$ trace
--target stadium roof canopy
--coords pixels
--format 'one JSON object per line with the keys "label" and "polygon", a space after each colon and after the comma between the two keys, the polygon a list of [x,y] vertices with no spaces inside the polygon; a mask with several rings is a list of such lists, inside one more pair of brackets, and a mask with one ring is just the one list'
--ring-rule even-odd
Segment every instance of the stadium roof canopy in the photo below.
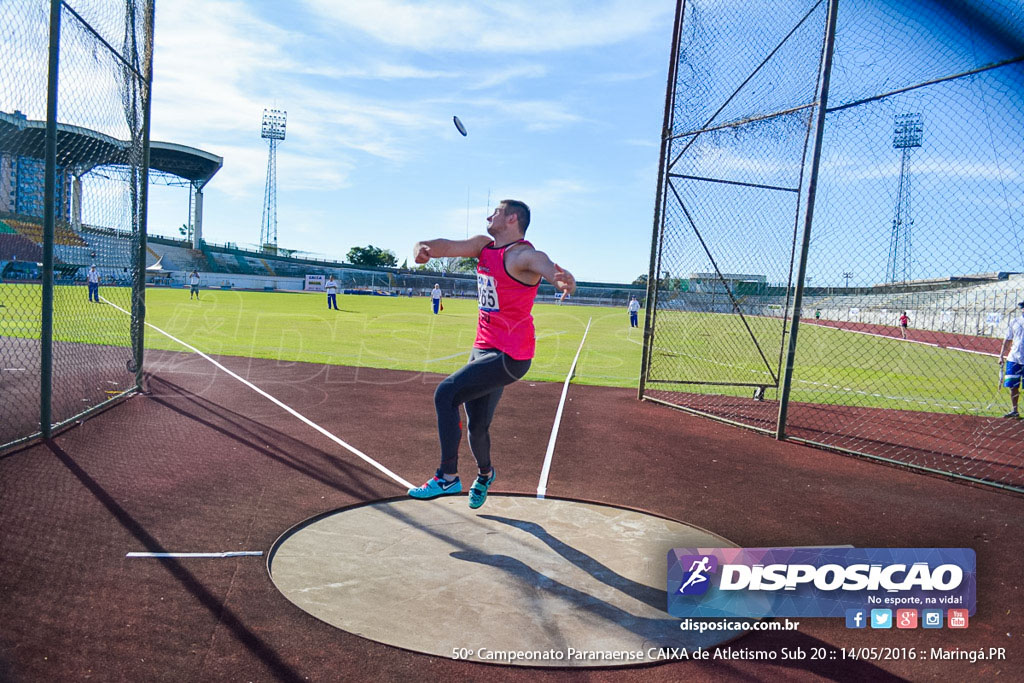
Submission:
{"label": "stadium roof canopy", "polygon": [[[130,144],[87,128],[66,124],[57,124],[57,166],[78,169],[82,174],[96,167],[127,165]],[[173,143],[150,141],[150,170],[186,180],[199,188],[204,187],[223,165],[222,157],[195,148]],[[31,121],[18,112],[12,113],[0,112],[0,152],[39,159],[44,159],[46,121]]]}

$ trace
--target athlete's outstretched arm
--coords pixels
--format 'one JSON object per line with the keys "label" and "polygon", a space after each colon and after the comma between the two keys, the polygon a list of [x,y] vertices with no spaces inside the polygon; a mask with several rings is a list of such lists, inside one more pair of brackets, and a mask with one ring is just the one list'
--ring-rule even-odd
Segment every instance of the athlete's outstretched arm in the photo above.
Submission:
{"label": "athlete's outstretched arm", "polygon": [[482,249],[492,241],[490,237],[483,235],[478,235],[465,240],[450,240],[441,238],[418,242],[414,248],[414,259],[416,263],[421,264],[427,263],[431,258],[450,257],[478,257]]}
{"label": "athlete's outstretched arm", "polygon": [[552,261],[544,252],[533,250],[523,253],[523,264],[527,270],[545,279],[559,290],[570,295],[574,293],[576,288],[576,282],[574,277],[571,273]]}

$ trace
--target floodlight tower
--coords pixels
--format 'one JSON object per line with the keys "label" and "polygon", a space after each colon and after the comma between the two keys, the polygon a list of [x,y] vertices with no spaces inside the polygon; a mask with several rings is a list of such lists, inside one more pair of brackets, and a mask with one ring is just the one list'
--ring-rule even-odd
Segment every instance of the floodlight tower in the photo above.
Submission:
{"label": "floodlight tower", "polygon": [[901,160],[898,190],[889,248],[886,278],[887,283],[907,282],[911,279],[912,233],[913,219],[911,211],[911,189],[910,156],[912,150],[922,146],[923,130],[922,116],[919,112],[894,116],[893,148],[901,150]]}
{"label": "floodlight tower", "polygon": [[269,150],[266,183],[260,240],[260,250],[276,252],[277,242],[277,215],[276,196],[277,190],[276,157],[277,145],[285,139],[287,115],[286,111],[274,109],[264,109],[261,130],[261,138],[269,140]]}

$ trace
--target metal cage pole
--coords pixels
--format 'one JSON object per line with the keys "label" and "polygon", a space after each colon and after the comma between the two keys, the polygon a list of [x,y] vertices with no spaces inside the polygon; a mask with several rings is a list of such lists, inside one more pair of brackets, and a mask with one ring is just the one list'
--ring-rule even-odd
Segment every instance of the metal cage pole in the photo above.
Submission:
{"label": "metal cage pole", "polygon": [[150,152],[150,125],[152,94],[152,81],[153,43],[155,10],[153,0],[145,0],[143,63],[142,68],[145,79],[144,86],[142,141],[143,145],[138,222],[138,233],[135,276],[133,288],[132,340],[136,390],[142,390],[143,372],[146,304],[145,299],[145,281],[148,225],[148,199]]}
{"label": "metal cage pole", "polygon": [[50,20],[47,97],[47,115],[45,136],[44,209],[42,269],[40,351],[40,426],[42,437],[47,439],[51,436],[52,416],[53,308],[53,261],[55,222],[58,80],[60,41],[61,0],[50,0]]}
{"label": "metal cage pole", "polygon": [[785,439],[785,433],[799,327],[806,274],[810,237],[812,227],[823,135],[826,116],[839,0],[830,0],[827,20],[818,97],[818,108],[815,126],[815,136],[811,169],[808,185],[807,208],[802,239],[799,265],[794,298],[794,310],[787,350],[786,365],[781,388],[776,438],[780,440]]}
{"label": "metal cage pole", "polygon": [[653,342],[655,310],[657,295],[658,269],[660,264],[661,238],[663,231],[665,193],[662,189],[667,177],[668,151],[671,144],[674,115],[674,105],[680,40],[685,0],[677,0],[675,22],[673,32],[673,43],[667,77],[666,97],[659,166],[659,175],[656,193],[655,209],[652,234],[652,243],[645,304],[644,339],[642,350],[641,369],[638,390],[638,399],[643,399],[649,372]]}

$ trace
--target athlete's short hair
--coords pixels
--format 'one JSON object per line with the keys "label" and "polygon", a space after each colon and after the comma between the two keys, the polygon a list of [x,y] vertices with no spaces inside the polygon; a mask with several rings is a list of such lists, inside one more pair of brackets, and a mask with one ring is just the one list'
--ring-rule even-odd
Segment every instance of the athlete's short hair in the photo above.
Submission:
{"label": "athlete's short hair", "polygon": [[523,202],[518,200],[506,199],[500,202],[505,205],[506,213],[514,213],[517,217],[518,223],[524,236],[530,222],[530,208]]}

